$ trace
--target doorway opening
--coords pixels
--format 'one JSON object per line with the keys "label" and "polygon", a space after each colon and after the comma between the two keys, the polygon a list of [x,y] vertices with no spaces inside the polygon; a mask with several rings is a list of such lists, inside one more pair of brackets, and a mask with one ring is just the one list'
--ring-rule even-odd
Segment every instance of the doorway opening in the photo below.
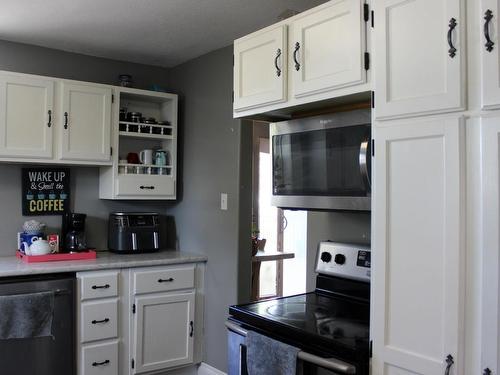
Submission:
{"label": "doorway opening", "polygon": [[252,242],[253,246],[252,267],[252,286],[251,297],[253,301],[258,300],[302,293],[306,290],[307,228],[307,212],[284,210],[271,205],[272,187],[272,159],[269,135],[269,124],[264,122],[253,122],[253,147],[252,200]]}

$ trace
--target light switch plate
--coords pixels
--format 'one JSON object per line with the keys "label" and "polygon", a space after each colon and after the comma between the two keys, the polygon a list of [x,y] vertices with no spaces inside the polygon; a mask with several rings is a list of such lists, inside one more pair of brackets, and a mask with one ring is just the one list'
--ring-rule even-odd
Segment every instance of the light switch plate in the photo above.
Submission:
{"label": "light switch plate", "polygon": [[227,193],[221,193],[221,199],[220,206],[221,210],[225,210],[229,209],[227,207],[228,201],[228,197]]}

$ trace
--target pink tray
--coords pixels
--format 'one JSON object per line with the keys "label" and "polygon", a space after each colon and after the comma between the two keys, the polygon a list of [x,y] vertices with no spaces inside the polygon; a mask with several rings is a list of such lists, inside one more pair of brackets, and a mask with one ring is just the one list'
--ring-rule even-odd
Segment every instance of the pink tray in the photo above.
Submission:
{"label": "pink tray", "polygon": [[40,262],[59,261],[77,260],[81,260],[96,259],[96,252],[93,250],[89,250],[85,252],[75,253],[59,253],[43,255],[31,256],[26,255],[17,250],[16,253],[16,257],[22,259],[23,262],[30,263]]}

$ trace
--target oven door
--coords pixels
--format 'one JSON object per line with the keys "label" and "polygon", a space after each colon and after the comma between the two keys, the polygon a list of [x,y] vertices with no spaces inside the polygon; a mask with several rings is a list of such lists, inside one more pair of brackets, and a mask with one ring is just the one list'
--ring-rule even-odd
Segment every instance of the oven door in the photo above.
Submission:
{"label": "oven door", "polygon": [[295,208],[341,210],[370,210],[371,142],[371,128],[370,123],[350,125],[340,124],[326,120],[317,119],[313,122],[301,120],[271,124],[273,170],[272,174],[273,188],[272,204],[284,208]]}
{"label": "oven door", "polygon": [[[323,358],[300,350],[297,360],[297,375],[343,375],[354,374],[363,375],[368,374],[367,369],[366,372],[357,370],[356,366],[334,358]],[[247,355],[246,340],[247,330],[232,321],[226,321],[226,326],[228,330],[228,375],[248,375],[247,366]]]}

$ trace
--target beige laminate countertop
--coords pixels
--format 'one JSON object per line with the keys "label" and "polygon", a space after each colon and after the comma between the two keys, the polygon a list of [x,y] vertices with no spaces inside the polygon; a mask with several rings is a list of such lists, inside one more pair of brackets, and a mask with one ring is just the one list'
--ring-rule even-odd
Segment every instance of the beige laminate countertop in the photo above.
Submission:
{"label": "beige laminate countertop", "polygon": [[6,256],[0,257],[0,277],[31,275],[67,272],[127,268],[176,264],[203,262],[207,261],[207,257],[193,253],[170,250],[165,250],[154,253],[134,254],[116,254],[105,251],[97,252],[97,259],[89,260],[61,261],[33,263],[26,263],[14,256]]}

